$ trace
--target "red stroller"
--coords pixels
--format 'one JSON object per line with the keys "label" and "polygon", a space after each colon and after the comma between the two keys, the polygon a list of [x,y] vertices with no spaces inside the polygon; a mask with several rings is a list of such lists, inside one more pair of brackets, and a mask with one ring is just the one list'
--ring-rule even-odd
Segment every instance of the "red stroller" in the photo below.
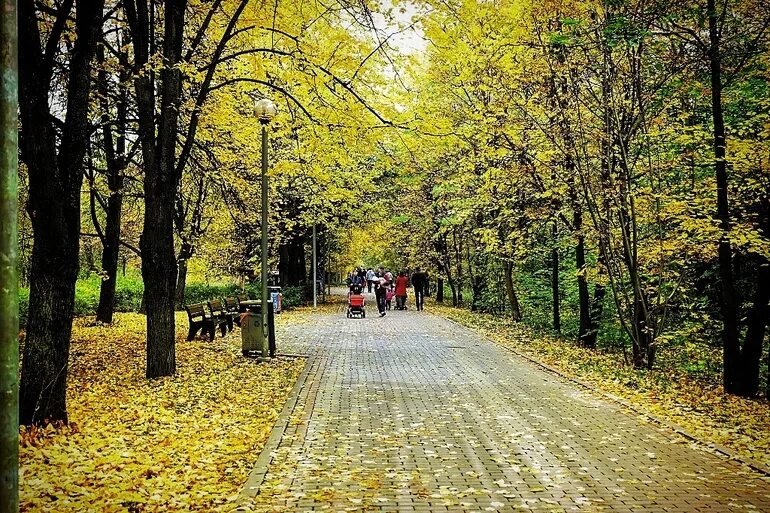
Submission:
{"label": "red stroller", "polygon": [[347,315],[348,318],[356,317],[365,318],[365,298],[362,294],[358,293],[351,293],[348,298],[348,302]]}

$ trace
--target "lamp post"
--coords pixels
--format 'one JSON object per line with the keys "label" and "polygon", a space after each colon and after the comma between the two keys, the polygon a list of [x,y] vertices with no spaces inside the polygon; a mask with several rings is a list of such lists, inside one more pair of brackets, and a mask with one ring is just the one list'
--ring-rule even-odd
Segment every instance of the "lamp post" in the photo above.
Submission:
{"label": "lamp post", "polygon": [[316,232],[316,226],[315,221],[312,228],[312,266],[313,270],[312,274],[313,278],[313,308],[317,308],[317,297],[318,293],[317,288],[317,255]]}
{"label": "lamp post", "polygon": [[18,123],[18,42],[16,1],[4,0],[0,9],[0,61],[3,70],[0,76],[0,511],[18,511],[18,445],[19,411],[18,396],[19,384],[18,303],[17,246],[18,242],[17,221]]}
{"label": "lamp post", "polygon": [[264,98],[255,102],[255,113],[261,124],[261,243],[261,306],[262,344],[262,357],[268,357],[269,330],[268,325],[268,290],[267,286],[268,268],[267,260],[268,246],[268,218],[267,214],[268,204],[268,180],[267,176],[268,156],[268,142],[267,125],[277,113],[277,108],[271,100]]}

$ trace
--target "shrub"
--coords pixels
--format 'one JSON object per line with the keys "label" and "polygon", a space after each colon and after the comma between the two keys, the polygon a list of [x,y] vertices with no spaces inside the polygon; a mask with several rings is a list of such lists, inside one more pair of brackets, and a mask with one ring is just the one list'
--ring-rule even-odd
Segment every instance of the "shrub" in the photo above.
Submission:
{"label": "shrub", "polygon": [[[300,306],[304,303],[303,298],[303,290],[301,286],[293,287],[282,287],[282,307],[285,309],[289,309],[295,307]],[[258,299],[261,295],[260,283],[257,281],[245,285],[245,290],[249,298]]]}
{"label": "shrub", "polygon": [[286,287],[282,290],[283,298],[282,304],[284,308],[290,308],[300,306],[304,303],[303,298],[303,291],[302,287]]}
{"label": "shrub", "polygon": [[98,307],[101,282],[98,276],[93,276],[85,280],[79,280],[76,284],[74,310],[74,315],[78,316],[93,315]]}
{"label": "shrub", "polygon": [[115,311],[122,312],[135,312],[140,310],[143,293],[143,284],[140,277],[126,277],[124,278],[119,278],[117,283],[115,295]]}
{"label": "shrub", "polygon": [[185,288],[185,304],[200,303],[205,303],[208,301],[216,299],[222,299],[229,296],[241,295],[240,288],[234,284],[227,284],[211,285],[199,283],[188,283]]}
{"label": "shrub", "polygon": [[[140,277],[136,276],[118,277],[115,295],[115,312],[135,312],[140,309],[143,292],[143,284]],[[101,283],[100,278],[94,274],[89,277],[80,279],[76,284],[74,311],[74,316],[82,316],[95,315],[98,306]],[[217,299],[244,294],[236,284],[218,284],[188,283],[185,290],[185,304],[200,303],[205,303],[210,300]],[[302,305],[302,287],[288,287],[283,290],[283,305],[285,309]],[[24,326],[27,322],[29,302],[29,290],[25,288],[19,288],[19,314],[20,326]],[[260,284],[256,282],[246,285],[245,292],[248,298],[260,298]]]}

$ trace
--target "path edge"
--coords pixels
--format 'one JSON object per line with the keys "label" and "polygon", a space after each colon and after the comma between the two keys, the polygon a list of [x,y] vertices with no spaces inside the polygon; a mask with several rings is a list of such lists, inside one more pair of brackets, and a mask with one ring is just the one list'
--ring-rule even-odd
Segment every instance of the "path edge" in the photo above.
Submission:
{"label": "path edge", "polygon": [[735,451],[722,445],[707,441],[691,433],[677,424],[664,418],[659,417],[641,408],[618,396],[600,389],[596,386],[580,379],[566,374],[556,368],[519,351],[496,341],[485,334],[442,315],[430,313],[459,327],[476,333],[484,339],[561,378],[574,383],[591,392],[596,393],[608,400],[673,431],[677,434],[689,440],[718,453],[727,458],[738,462],[765,476],[770,478],[770,467],[759,462],[742,456]]}
{"label": "path edge", "polygon": [[247,506],[248,500],[258,495],[260,487],[264,481],[273,457],[273,453],[277,450],[288,426],[290,417],[297,405],[300,393],[304,388],[313,365],[311,357],[305,357],[305,367],[291,390],[263,448],[260,453],[249,476],[239,492],[238,507],[235,511],[248,511],[239,508]]}

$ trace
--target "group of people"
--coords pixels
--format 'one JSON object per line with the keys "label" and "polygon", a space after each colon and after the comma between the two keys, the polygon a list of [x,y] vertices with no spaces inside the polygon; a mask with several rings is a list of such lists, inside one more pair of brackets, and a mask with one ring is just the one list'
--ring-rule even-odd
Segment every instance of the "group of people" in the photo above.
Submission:
{"label": "group of people", "polygon": [[407,271],[403,270],[394,277],[393,272],[381,266],[378,270],[358,268],[351,273],[347,280],[351,293],[361,293],[365,287],[369,293],[374,292],[380,317],[384,316],[391,307],[392,302],[395,298],[396,309],[405,310],[409,286],[413,287],[416,307],[418,311],[423,311],[424,298],[428,291],[429,282],[427,274],[418,267],[409,278]]}

